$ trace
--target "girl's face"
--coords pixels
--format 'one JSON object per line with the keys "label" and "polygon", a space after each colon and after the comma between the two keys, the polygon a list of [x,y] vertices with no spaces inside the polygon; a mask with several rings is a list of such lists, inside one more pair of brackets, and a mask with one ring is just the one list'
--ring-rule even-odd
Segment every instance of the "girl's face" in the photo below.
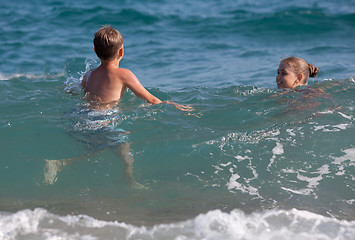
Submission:
{"label": "girl's face", "polygon": [[276,81],[278,88],[287,88],[292,89],[296,87],[300,84],[300,80],[297,76],[291,69],[287,63],[281,62],[278,69],[278,74],[276,77]]}

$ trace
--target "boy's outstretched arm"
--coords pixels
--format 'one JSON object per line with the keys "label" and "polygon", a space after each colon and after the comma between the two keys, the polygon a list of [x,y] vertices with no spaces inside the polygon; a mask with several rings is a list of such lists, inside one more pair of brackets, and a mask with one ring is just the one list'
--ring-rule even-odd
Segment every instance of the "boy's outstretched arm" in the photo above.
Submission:
{"label": "boy's outstretched arm", "polygon": [[149,103],[153,104],[157,104],[162,102],[161,100],[153,95],[147,90],[144,88],[137,78],[130,70],[126,69],[125,68],[125,73],[124,82],[127,87],[137,96],[144,99]]}
{"label": "boy's outstretched arm", "polygon": [[177,108],[177,109],[182,111],[189,112],[196,110],[190,106],[181,105],[171,101],[170,100],[162,102],[161,100],[148,92],[141,84],[135,75],[129,70],[125,69],[125,76],[124,80],[127,87],[131,90],[132,90],[135,95],[146,100],[147,102],[152,104],[165,103],[172,105]]}

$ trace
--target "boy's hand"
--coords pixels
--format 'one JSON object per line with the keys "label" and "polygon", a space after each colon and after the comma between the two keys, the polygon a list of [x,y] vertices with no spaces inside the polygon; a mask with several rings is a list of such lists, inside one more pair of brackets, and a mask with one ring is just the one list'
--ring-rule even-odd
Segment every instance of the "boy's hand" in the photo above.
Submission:
{"label": "boy's hand", "polygon": [[194,112],[192,111],[196,111],[192,106],[188,105],[184,105],[178,104],[172,101],[169,100],[162,102],[165,103],[172,105],[177,109],[181,111],[188,112],[184,115],[191,115],[196,117],[199,118],[203,115],[202,114],[198,112]]}
{"label": "boy's hand", "polygon": [[183,111],[188,112],[194,111],[195,109],[189,105],[184,105],[178,104],[172,101],[168,100],[167,101],[163,101],[166,103],[172,105],[179,110]]}
{"label": "boy's hand", "polygon": [[184,105],[178,104],[172,101],[168,100],[163,102],[164,103],[166,103],[172,105],[179,110],[187,112],[190,112],[195,110],[194,108],[188,105]]}

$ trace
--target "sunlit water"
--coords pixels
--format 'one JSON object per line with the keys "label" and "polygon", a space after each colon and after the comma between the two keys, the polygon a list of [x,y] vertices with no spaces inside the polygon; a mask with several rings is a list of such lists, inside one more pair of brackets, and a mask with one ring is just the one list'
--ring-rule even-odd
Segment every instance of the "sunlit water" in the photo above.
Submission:
{"label": "sunlit water", "polygon": [[[352,239],[355,234],[354,188],[355,144],[354,139],[355,93],[354,68],[354,6],[350,2],[322,3],[303,1],[292,3],[277,1],[254,3],[240,2],[228,3],[215,0],[208,3],[200,1],[175,3],[170,1],[108,3],[35,2],[9,2],[0,10],[5,21],[0,23],[2,34],[0,49],[3,59],[0,64],[0,151],[0,239],[293,239]],[[102,24],[111,24],[122,31],[125,41],[125,57],[121,66],[132,70],[148,90],[161,99],[192,106],[195,111],[183,112],[168,104],[148,105],[128,91],[120,103],[112,109],[102,111],[88,110],[79,81],[85,71],[99,64],[92,49],[92,35]],[[274,78],[280,58],[291,55],[301,56],[320,68],[320,75],[314,80],[310,78],[310,87],[291,91],[277,90]],[[133,158],[133,174],[136,184],[130,184],[126,177],[124,161],[117,150],[123,143],[130,143],[130,154]]]}

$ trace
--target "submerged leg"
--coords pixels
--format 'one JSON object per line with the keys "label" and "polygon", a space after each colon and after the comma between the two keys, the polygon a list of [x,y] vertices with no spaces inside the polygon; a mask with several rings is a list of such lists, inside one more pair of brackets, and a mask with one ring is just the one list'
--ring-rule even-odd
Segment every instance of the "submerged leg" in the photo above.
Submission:
{"label": "submerged leg", "polygon": [[140,189],[147,188],[136,181],[133,175],[133,164],[134,160],[130,149],[130,143],[126,142],[119,145],[116,150],[117,155],[122,159],[124,163],[125,173],[126,178],[131,187]]}
{"label": "submerged leg", "polygon": [[63,170],[64,166],[65,166],[71,162],[77,160],[82,160],[87,159],[92,156],[94,156],[104,151],[105,149],[101,150],[100,150],[80,155],[75,157],[62,159],[58,160],[49,160],[45,159],[44,176],[44,182],[48,184],[55,184],[53,183],[57,181],[57,173]]}

